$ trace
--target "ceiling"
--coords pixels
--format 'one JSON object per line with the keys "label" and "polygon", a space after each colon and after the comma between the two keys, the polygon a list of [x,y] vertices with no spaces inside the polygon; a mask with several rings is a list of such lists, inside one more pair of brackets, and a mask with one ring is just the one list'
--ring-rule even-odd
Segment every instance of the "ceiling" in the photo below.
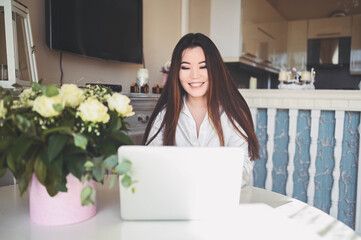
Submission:
{"label": "ceiling", "polygon": [[340,11],[348,15],[361,14],[361,0],[267,0],[268,3],[276,9],[278,13],[282,15],[286,20],[297,20],[318,18],[322,18],[329,17],[333,12]]}

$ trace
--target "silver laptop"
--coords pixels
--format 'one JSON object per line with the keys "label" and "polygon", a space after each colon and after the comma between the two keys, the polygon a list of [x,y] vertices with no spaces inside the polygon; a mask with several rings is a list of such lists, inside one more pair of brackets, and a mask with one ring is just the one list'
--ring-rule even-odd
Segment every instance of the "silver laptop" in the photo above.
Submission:
{"label": "silver laptop", "polygon": [[241,148],[225,147],[184,147],[164,146],[160,147],[142,146],[121,146],[118,150],[119,161],[128,160],[133,164],[130,173],[132,179],[138,182],[134,184],[135,190],[133,194],[130,188],[125,188],[120,185],[120,210],[121,218],[125,220],[185,220],[208,219],[218,219],[235,210],[239,204],[243,169],[244,152]]}

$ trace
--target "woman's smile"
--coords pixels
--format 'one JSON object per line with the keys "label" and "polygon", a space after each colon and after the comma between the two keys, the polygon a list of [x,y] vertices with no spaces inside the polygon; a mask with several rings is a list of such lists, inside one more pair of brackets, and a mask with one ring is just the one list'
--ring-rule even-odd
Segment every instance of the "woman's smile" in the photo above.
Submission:
{"label": "woman's smile", "polygon": [[193,82],[188,84],[190,85],[190,86],[194,88],[202,87],[201,86],[205,83],[203,82]]}

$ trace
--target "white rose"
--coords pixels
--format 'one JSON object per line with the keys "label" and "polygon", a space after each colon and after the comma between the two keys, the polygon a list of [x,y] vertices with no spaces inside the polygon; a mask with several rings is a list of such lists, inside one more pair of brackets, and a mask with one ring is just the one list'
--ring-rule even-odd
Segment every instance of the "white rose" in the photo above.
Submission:
{"label": "white rose", "polygon": [[130,99],[126,96],[119,93],[115,93],[107,99],[109,109],[112,111],[117,111],[121,117],[128,117],[134,115],[133,109],[131,105],[129,105],[130,101]]}
{"label": "white rose", "polygon": [[33,88],[26,88],[28,89],[24,89],[20,95],[19,94],[20,103],[27,107],[32,107],[34,101],[29,98],[35,95],[35,92],[31,89]]}
{"label": "white rose", "polygon": [[64,102],[62,98],[58,95],[52,97],[48,97],[44,95],[41,96],[37,97],[34,101],[33,107],[32,109],[37,112],[42,116],[48,118],[46,117],[51,117],[60,115],[61,111],[57,111],[53,108],[55,104],[59,104],[63,107],[64,106]]}
{"label": "white rose", "polygon": [[0,118],[5,118],[6,114],[7,114],[7,110],[4,106],[4,101],[2,100],[0,100]]}
{"label": "white rose", "polygon": [[78,113],[80,117],[81,117],[83,121],[100,122],[106,123],[109,121],[110,117],[108,113],[107,114],[108,108],[105,106],[95,98],[90,98],[88,99],[79,105],[78,109]]}
{"label": "white rose", "polygon": [[60,96],[64,99],[65,103],[65,106],[73,107],[74,108],[78,106],[84,99],[84,95],[83,90],[78,88],[75,84],[63,84],[60,90]]}

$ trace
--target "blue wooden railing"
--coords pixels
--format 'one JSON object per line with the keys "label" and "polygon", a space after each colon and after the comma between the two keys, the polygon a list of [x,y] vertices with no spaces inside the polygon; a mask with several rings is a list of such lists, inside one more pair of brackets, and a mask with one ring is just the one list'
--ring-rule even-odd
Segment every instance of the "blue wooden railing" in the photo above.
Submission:
{"label": "blue wooden railing", "polygon": [[[260,159],[255,161],[253,173],[253,186],[264,188],[289,196],[310,204],[335,217],[360,233],[360,198],[357,191],[360,151],[360,127],[361,91],[298,91],[276,90],[240,90],[248,103],[253,113],[256,132],[260,145]],[[295,118],[291,116],[296,113]]]}

